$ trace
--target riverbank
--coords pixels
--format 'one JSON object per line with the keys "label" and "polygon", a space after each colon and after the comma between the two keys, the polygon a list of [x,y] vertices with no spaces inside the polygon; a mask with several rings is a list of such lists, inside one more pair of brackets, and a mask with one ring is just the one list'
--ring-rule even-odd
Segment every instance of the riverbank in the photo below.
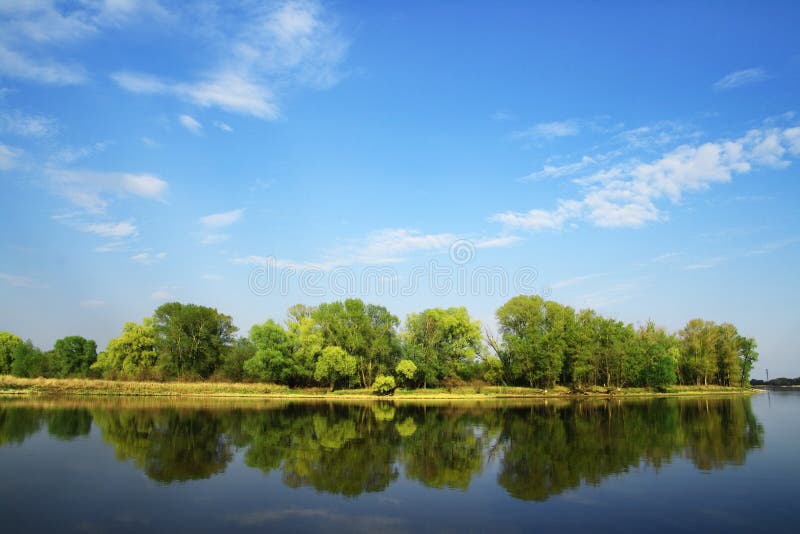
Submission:
{"label": "riverbank", "polygon": [[322,388],[292,389],[282,385],[257,383],[193,382],[150,382],[114,381],[95,379],[55,379],[38,378],[34,379],[0,376],[0,396],[39,396],[60,395],[138,397],[239,398],[308,399],[341,400],[417,400],[462,399],[472,400],[512,398],[577,398],[596,397],[601,398],[658,397],[739,394],[750,394],[758,392],[751,388],[712,386],[673,386],[661,392],[645,388],[625,388],[621,389],[596,387],[577,392],[561,386],[548,390],[518,387],[469,385],[448,389],[433,389],[397,390],[394,395],[388,397],[378,396],[368,389],[328,391]]}

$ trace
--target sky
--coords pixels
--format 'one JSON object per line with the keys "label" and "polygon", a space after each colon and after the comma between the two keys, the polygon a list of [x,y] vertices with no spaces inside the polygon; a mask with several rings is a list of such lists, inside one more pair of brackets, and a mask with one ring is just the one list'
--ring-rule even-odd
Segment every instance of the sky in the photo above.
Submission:
{"label": "sky", "polygon": [[283,320],[287,307],[355,297],[386,306],[399,317],[433,306],[464,306],[489,329],[495,329],[494,310],[517,293],[533,294],[639,325],[651,320],[675,332],[693,317],[736,324],[741,334],[756,338],[761,356],[752,377],[799,376],[800,158],[800,5],[796,2],[396,2],[77,0],[3,0],[0,9],[0,327],[48,349],[57,338],[77,334],[97,340],[101,348],[129,321],[140,321],[162,303],[175,300],[212,306],[231,316],[242,334],[266,319]]}

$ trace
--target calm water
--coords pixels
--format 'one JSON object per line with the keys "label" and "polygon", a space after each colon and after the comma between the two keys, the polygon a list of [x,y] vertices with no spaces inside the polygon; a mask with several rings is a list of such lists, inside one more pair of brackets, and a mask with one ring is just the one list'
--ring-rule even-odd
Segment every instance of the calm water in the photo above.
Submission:
{"label": "calm water", "polygon": [[679,530],[796,531],[800,492],[800,392],[773,392],[752,397],[575,402],[407,405],[238,402],[234,403],[165,402],[152,400],[92,401],[0,401],[0,508],[3,532],[60,531],[208,531],[231,530],[463,531],[555,529],[597,531]]}

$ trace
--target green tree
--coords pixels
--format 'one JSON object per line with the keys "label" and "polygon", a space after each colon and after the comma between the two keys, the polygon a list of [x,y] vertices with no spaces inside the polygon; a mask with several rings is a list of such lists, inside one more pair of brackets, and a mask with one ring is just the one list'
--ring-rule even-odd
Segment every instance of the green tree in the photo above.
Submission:
{"label": "green tree", "polygon": [[242,381],[245,377],[244,366],[245,362],[250,359],[255,355],[257,350],[254,344],[247,338],[238,338],[229,349],[225,352],[221,366],[219,370],[224,378],[231,381],[236,382]]}
{"label": "green tree", "polygon": [[130,378],[140,378],[148,375],[155,368],[157,360],[156,343],[156,337],[152,318],[145,318],[141,324],[133,322],[125,323],[121,335],[109,341],[106,350],[98,356],[97,361],[91,366],[92,370],[107,378],[115,378],[119,376]]}
{"label": "green tree", "polygon": [[413,361],[407,359],[403,359],[396,365],[395,371],[402,384],[408,386],[412,386],[418,369],[417,368]]}
{"label": "green tree", "polygon": [[52,355],[52,370],[53,374],[60,377],[77,376],[84,377],[88,375],[90,367],[94,364],[97,359],[97,347],[95,341],[86,339],[80,336],[69,336],[56,341]]}
{"label": "green tree", "polygon": [[153,319],[158,355],[158,366],[169,376],[195,376],[207,379],[220,365],[226,352],[233,343],[237,328],[233,326],[231,317],[220,313],[216,309],[199,305],[169,302],[156,309]]}
{"label": "green tree", "polygon": [[709,380],[713,380],[718,370],[717,341],[719,330],[715,323],[697,318],[689,321],[684,329],[679,332],[682,343],[680,370],[682,382],[686,384],[709,385]]}
{"label": "green tree", "polygon": [[356,375],[357,369],[357,360],[340,347],[334,346],[330,346],[323,349],[315,367],[314,377],[318,382],[329,384],[330,391],[334,390],[337,383],[347,382]]}
{"label": "green tree", "polygon": [[379,395],[389,395],[393,394],[396,388],[396,382],[393,376],[389,375],[378,375],[376,378],[372,388],[375,393]]}
{"label": "green tree", "polygon": [[17,336],[8,332],[0,332],[0,374],[10,374],[11,372],[14,359],[14,353],[17,347],[22,344],[22,340]]}
{"label": "green tree", "polygon": [[262,324],[253,326],[250,331],[250,340],[256,348],[256,353],[244,363],[244,371],[247,376],[255,379],[286,384],[292,384],[297,373],[294,367],[292,348],[293,344],[290,334],[281,326],[271,319]]}
{"label": "green tree", "polygon": [[31,378],[48,376],[49,372],[49,362],[45,355],[41,350],[34,346],[30,339],[16,346],[14,351],[12,367],[11,371],[14,376]]}
{"label": "green tree", "polygon": [[427,309],[420,313],[408,315],[406,322],[405,343],[422,376],[423,387],[436,384],[444,378],[456,376],[460,364],[472,362],[481,354],[482,346],[481,342],[480,323],[471,320],[465,307],[449,308],[448,309],[438,308]]}
{"label": "green tree", "polygon": [[399,320],[384,307],[365,303],[357,299],[349,299],[342,302],[324,303],[314,310],[312,316],[323,339],[326,346],[339,346],[356,359],[358,374],[362,387],[367,388],[371,386],[377,374],[390,371],[394,366],[399,354],[399,348],[396,332]]}
{"label": "green tree", "polygon": [[753,338],[741,337],[738,339],[741,376],[740,381],[741,387],[744,387],[749,381],[750,373],[754,364],[758,359],[758,352],[756,352],[757,344]]}
{"label": "green tree", "polygon": [[553,301],[544,301],[541,297],[534,295],[514,297],[498,309],[496,313],[502,338],[502,352],[506,357],[510,373],[514,380],[522,382],[530,386],[553,387],[561,373],[567,344],[566,330],[568,322],[568,316],[573,313],[571,308],[563,307]]}

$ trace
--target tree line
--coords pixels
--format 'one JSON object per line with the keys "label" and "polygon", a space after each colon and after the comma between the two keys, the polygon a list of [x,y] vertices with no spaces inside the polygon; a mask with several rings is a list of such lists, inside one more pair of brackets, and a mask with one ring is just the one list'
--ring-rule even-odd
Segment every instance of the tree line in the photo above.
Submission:
{"label": "tree line", "polygon": [[402,330],[399,319],[385,307],[353,299],[310,306],[299,304],[291,307],[283,324],[270,319],[251,328],[248,336],[238,336],[231,317],[209,307],[173,302],[160,305],[151,317],[124,325],[120,336],[110,340],[105,351],[98,354],[96,343],[76,335],[57,340],[52,350],[45,352],[11,333],[0,332],[0,373],[26,377],[96,377],[132,380],[204,380],[272,382],[292,387],[373,388],[380,393],[391,393],[398,387],[410,388],[447,387],[475,381],[498,385],[552,388],[560,384],[578,390],[599,386],[609,388],[636,387],[666,388],[675,384],[745,386],[758,355],[755,340],[739,334],[734,324],[692,319],[680,330],[671,334],[651,321],[639,327],[600,315],[591,309],[579,310],[534,296],[514,296],[497,310],[498,335],[482,329],[463,307],[433,308],[408,315]]}

